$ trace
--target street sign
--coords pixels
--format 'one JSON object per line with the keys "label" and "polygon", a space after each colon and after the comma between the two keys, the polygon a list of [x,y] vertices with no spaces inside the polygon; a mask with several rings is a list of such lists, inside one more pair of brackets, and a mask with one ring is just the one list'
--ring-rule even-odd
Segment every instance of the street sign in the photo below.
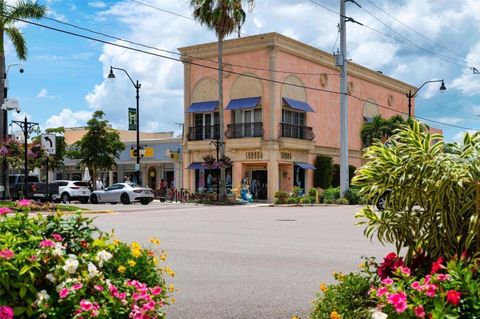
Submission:
{"label": "street sign", "polygon": [[137,129],[137,118],[136,109],[134,108],[128,108],[128,130],[136,131]]}
{"label": "street sign", "polygon": [[42,134],[41,136],[42,148],[46,151],[48,155],[52,155],[56,154],[56,135],[54,134]]}

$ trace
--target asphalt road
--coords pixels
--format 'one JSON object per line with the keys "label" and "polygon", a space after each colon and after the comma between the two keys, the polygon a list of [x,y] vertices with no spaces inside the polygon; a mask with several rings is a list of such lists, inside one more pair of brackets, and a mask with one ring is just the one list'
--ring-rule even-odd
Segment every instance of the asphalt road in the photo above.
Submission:
{"label": "asphalt road", "polygon": [[109,207],[118,210],[118,214],[104,214],[96,216],[95,223],[106,232],[113,228],[121,240],[147,243],[151,235],[162,239],[161,248],[167,250],[169,257],[167,264],[176,271],[176,277],[170,280],[179,290],[175,293],[176,303],[168,308],[168,318],[185,319],[224,318],[289,318],[293,315],[307,317],[312,308],[311,304],[321,282],[332,282],[332,272],[347,272],[356,270],[362,256],[381,256],[392,250],[364,238],[362,228],[354,226],[354,215],[359,206],[317,207],[263,207],[241,206],[219,207],[153,203],[147,206],[136,205],[130,206],[115,205]]}

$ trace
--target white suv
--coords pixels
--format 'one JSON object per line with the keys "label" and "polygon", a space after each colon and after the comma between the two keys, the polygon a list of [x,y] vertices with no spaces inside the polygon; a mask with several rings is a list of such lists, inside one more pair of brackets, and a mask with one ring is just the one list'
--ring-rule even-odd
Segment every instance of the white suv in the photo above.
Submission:
{"label": "white suv", "polygon": [[53,195],[53,200],[59,200],[63,202],[68,202],[74,200],[78,200],[82,203],[88,203],[89,198],[91,194],[90,190],[87,182],[62,180],[59,180],[52,182],[59,185],[59,190],[58,195]]}

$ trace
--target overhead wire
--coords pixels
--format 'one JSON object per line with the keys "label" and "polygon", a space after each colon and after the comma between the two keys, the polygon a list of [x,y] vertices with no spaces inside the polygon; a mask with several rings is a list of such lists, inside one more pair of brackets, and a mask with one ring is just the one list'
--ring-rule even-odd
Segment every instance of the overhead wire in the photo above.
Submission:
{"label": "overhead wire", "polygon": [[[202,64],[192,61],[184,60],[136,48],[134,48],[124,45],[104,40],[81,34],[66,30],[23,19],[1,14],[1,16],[6,17],[35,26],[57,32],[105,44],[140,53],[158,57],[170,60],[189,64],[204,68],[218,71],[220,68]],[[339,95],[343,94],[342,92],[301,85],[277,80],[269,79],[250,74],[245,74],[230,70],[222,70],[223,72],[233,74],[240,75],[245,77],[257,79],[263,81],[286,85],[316,91]],[[423,120],[428,121],[442,125],[468,130],[478,131],[477,129],[455,125],[434,120],[418,116],[413,117]],[[390,107],[379,104],[376,104],[380,107],[391,110],[398,113],[407,115],[408,114]],[[359,101],[368,102],[370,101],[352,94],[346,94],[349,96]]]}

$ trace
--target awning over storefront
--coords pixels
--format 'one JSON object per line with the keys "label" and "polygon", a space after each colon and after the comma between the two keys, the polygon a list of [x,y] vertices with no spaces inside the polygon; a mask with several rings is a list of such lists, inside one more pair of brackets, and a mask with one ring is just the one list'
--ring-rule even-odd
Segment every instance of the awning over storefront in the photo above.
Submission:
{"label": "awning over storefront", "polygon": [[190,107],[187,112],[190,113],[212,112],[216,109],[219,103],[218,99],[217,101],[212,101],[198,102],[192,103]]}
{"label": "awning over storefront", "polygon": [[200,169],[204,169],[204,168],[201,162],[194,162],[190,164],[187,168],[188,169],[195,169],[193,170]]}
{"label": "awning over storefront", "polygon": [[242,109],[255,108],[259,103],[261,99],[261,97],[247,97],[249,98],[244,98],[234,99],[230,100],[229,104],[227,105],[226,110],[235,110]]}
{"label": "awning over storefront", "polygon": [[283,101],[289,106],[294,109],[306,112],[315,112],[310,106],[308,103],[301,101],[289,98],[283,97]]}
{"label": "awning over storefront", "polygon": [[316,167],[311,164],[303,162],[294,162],[294,164],[304,169],[307,169],[316,170]]}

